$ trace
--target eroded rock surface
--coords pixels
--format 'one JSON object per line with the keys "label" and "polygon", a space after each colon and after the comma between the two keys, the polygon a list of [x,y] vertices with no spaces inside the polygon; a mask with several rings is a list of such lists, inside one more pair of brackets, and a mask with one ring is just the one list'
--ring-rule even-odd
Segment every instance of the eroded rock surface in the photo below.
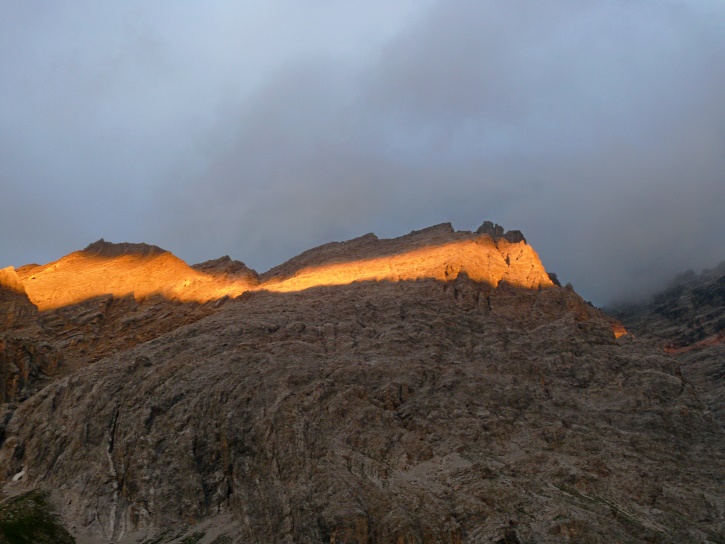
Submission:
{"label": "eroded rock surface", "polygon": [[495,289],[462,277],[449,284],[435,281],[364,283],[282,294],[252,292],[210,316],[107,359],[50,386],[20,405],[8,425],[0,459],[7,479],[24,469],[26,485],[56,490],[71,528],[107,542],[149,528],[161,528],[223,514],[234,515],[234,542],[495,542],[509,532],[522,542],[617,541],[703,542],[723,537],[723,435],[670,356],[638,351],[636,338],[614,339],[608,320],[566,289],[522,290],[504,286]]}
{"label": "eroded rock surface", "polygon": [[23,284],[17,273],[13,267],[0,269],[0,331],[23,327],[34,322],[37,316],[37,309],[28,297]]}
{"label": "eroded rock surface", "polygon": [[725,429],[725,261],[711,270],[707,270],[698,275],[691,271],[678,276],[669,288],[656,295],[647,303],[636,305],[621,305],[609,309],[610,313],[623,321],[628,328],[641,337],[651,339],[657,347],[673,356],[682,366],[682,372],[695,385],[721,425]]}
{"label": "eroded rock surface", "polygon": [[[78,543],[165,542],[212,544],[285,542],[376,543],[718,542],[725,540],[725,435],[675,359],[644,337],[618,336],[614,321],[583,301],[572,289],[554,285],[530,246],[497,234],[461,232],[445,224],[389,241],[370,236],[314,249],[261,276],[258,284],[237,297],[186,304],[160,296],[101,295],[38,315],[35,324],[13,331],[15,336],[37,329],[63,357],[66,370],[40,391],[0,410],[0,480],[9,495],[35,489],[48,491]],[[192,270],[218,281],[247,271],[224,258]],[[170,254],[153,252],[142,259],[156,259]],[[17,275],[30,279],[33,266]]]}

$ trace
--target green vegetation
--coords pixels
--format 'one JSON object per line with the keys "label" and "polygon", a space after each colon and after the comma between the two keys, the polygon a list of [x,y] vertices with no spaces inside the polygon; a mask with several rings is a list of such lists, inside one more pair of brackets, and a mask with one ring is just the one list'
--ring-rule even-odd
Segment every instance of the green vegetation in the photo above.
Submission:
{"label": "green vegetation", "polygon": [[75,540],[61,524],[56,514],[51,511],[46,491],[34,490],[19,496],[10,498],[0,503],[0,544],[75,544]]}

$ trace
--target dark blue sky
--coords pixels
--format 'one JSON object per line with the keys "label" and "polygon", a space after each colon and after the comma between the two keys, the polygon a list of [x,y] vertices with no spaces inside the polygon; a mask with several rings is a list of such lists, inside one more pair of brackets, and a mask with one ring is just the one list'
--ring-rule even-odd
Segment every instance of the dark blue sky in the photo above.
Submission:
{"label": "dark blue sky", "polygon": [[713,266],[725,257],[725,3],[716,0],[372,1],[357,4],[326,1],[203,2],[102,1],[0,2],[0,267],[52,260],[97,240],[156,243],[192,263],[228,254],[262,271],[312,246],[371,232],[387,238],[448,220],[458,229],[475,229],[485,218],[523,231],[547,267],[595,302],[650,291],[683,269]]}

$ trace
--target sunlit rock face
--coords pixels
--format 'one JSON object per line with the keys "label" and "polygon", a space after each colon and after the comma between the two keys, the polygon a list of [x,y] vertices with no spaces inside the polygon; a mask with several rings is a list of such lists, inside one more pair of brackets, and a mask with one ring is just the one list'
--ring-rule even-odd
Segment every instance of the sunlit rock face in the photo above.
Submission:
{"label": "sunlit rock face", "polygon": [[342,285],[357,281],[405,281],[431,278],[443,281],[452,281],[460,274],[466,274],[469,278],[495,286],[504,281],[518,287],[535,289],[554,286],[535,252],[522,237],[505,235],[500,237],[466,231],[455,232],[449,223],[390,240],[380,240],[372,234],[349,242],[329,244],[309,251],[263,275],[262,280],[242,263],[225,257],[191,267],[167,251],[147,244],[114,244],[100,240],[85,249],[43,266],[27,266],[19,270],[19,279],[30,300],[42,311],[68,306],[102,295],[121,297],[131,295],[138,301],[155,295],[182,302],[204,302],[253,290],[294,291],[325,285]]}
{"label": "sunlit rock face", "polygon": [[[615,339],[613,320],[583,301],[572,289],[555,286],[526,242],[493,227],[493,233],[457,232],[443,224],[393,240],[379,240],[373,235],[315,248],[258,277],[226,257],[189,268],[222,284],[244,278],[251,285],[238,297],[186,302],[157,295],[142,299],[105,294],[38,314],[39,333],[78,365],[12,409],[0,412],[0,480],[7,494],[37,488],[50,491],[68,529],[85,542],[313,543],[614,542],[718,542],[725,532],[725,437],[673,357],[628,334]],[[147,263],[170,254],[151,252],[136,257]],[[120,255],[89,255],[86,259],[124,259],[129,248]]]}
{"label": "sunlit rock face", "polygon": [[102,295],[112,295],[117,298],[132,294],[137,301],[156,295],[182,302],[203,302],[229,295],[235,296],[254,286],[254,281],[247,277],[220,278],[194,269],[170,253],[148,244],[113,244],[101,240],[80,251],[76,252],[43,266],[25,267],[19,270],[19,276],[31,301],[42,311],[68,306]]}
{"label": "sunlit rock face", "polygon": [[554,286],[535,252],[524,240],[512,244],[508,239],[466,231],[454,231],[451,225],[446,223],[391,240],[381,240],[371,234],[348,242],[327,244],[311,250],[264,274],[259,288],[272,291],[296,291],[321,285],[343,285],[358,281],[412,281],[428,278],[451,282],[463,273],[473,280],[498,286],[502,281],[521,288],[536,289]]}

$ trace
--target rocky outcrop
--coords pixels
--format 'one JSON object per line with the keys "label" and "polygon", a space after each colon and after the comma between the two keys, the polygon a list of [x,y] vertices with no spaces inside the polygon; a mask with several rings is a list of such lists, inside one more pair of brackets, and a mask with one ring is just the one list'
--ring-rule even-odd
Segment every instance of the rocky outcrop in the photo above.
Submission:
{"label": "rocky outcrop", "polygon": [[638,336],[652,340],[658,348],[673,356],[681,364],[682,372],[695,385],[721,425],[725,429],[725,261],[711,270],[706,270],[699,274],[689,271],[675,278],[670,286],[644,303],[631,305],[621,304],[610,307],[606,310],[619,319]]}
{"label": "rocky outcrop", "polygon": [[490,221],[486,221],[477,229],[476,233],[481,234],[485,234],[491,237],[495,240],[502,238],[504,238],[512,243],[526,242],[524,235],[520,230],[511,230],[505,232],[503,227]]}
{"label": "rocky outcrop", "polygon": [[25,291],[23,284],[18,275],[13,267],[0,269],[0,331],[10,329],[22,327],[34,322],[37,316],[37,308],[32,304]]}
{"label": "rocky outcrop", "polygon": [[256,271],[248,267],[242,262],[237,260],[233,260],[227,255],[219,258],[192,265],[193,269],[225,279],[240,278],[246,279],[251,286],[259,283],[259,276]]}
{"label": "rocky outcrop", "polygon": [[[295,291],[322,285],[337,285],[360,281],[382,280],[395,281],[429,278],[452,281],[461,274],[494,285],[504,282],[534,288],[549,287],[553,285],[532,248],[523,243],[512,244],[505,239],[494,240],[489,236],[454,230],[449,223],[417,231],[396,239],[382,240],[371,234],[343,243],[332,243],[306,252],[264,275],[261,281],[256,272],[227,256],[190,267],[167,251],[148,244],[115,244],[101,240],[48,265],[27,265],[17,270],[5,269],[2,277],[13,311],[6,312],[7,319],[25,328],[20,336],[6,338],[26,346],[35,345],[64,354],[28,373],[25,361],[12,361],[9,353],[4,358],[9,400],[18,398],[16,391],[34,391],[35,376],[46,376],[44,368],[53,366],[53,375],[78,369],[117,351],[125,350],[213,313],[229,298],[254,290]],[[26,286],[33,300],[43,311],[39,314],[25,293]]]}
{"label": "rocky outcrop", "polygon": [[106,242],[103,238],[87,246],[82,252],[89,256],[102,257],[118,257],[126,255],[146,256],[159,255],[169,252],[159,247],[143,243],[118,243]]}
{"label": "rocky outcrop", "polygon": [[107,295],[90,299],[77,304],[41,313],[38,322],[42,332],[37,336],[64,353],[63,366],[66,371],[74,370],[96,361],[110,354],[129,349],[140,343],[146,342],[184,325],[191,323],[216,311],[227,302],[226,298],[209,302],[205,304],[170,301],[163,296],[157,295],[138,301],[133,296],[117,297]]}
{"label": "rocky outcrop", "polygon": [[209,315],[223,306],[229,300],[225,298],[205,304],[172,302],[161,296],[152,297],[140,302],[129,296],[118,298],[107,295],[38,314],[33,321],[20,328],[0,329],[0,402],[15,402],[23,400],[36,392],[53,378],[87,366],[108,355],[126,350]]}
{"label": "rocky outcrop", "polygon": [[[3,308],[5,321],[0,330],[28,327],[21,336],[24,343],[48,344],[63,353],[63,368],[73,370],[118,350],[126,349],[207,315],[227,299],[253,290],[292,291],[323,285],[338,285],[358,281],[396,281],[429,278],[451,281],[462,274],[495,286],[502,282],[535,289],[553,285],[534,251],[524,242],[511,243],[506,239],[456,230],[448,223],[424,229],[396,239],[382,240],[371,234],[347,242],[327,244],[306,252],[260,277],[243,263],[226,256],[190,267],[167,251],[149,244],[111,243],[101,239],[82,250],[45,265],[27,265],[15,271],[11,267],[0,272],[0,304]],[[42,310],[39,315],[34,302]]]}
{"label": "rocky outcrop", "polygon": [[[0,330],[23,329],[19,336],[5,336],[13,345],[36,346],[42,351],[54,350],[64,356],[53,356],[51,364],[44,361],[11,360],[18,350],[7,352],[3,359],[8,400],[18,399],[18,391],[34,391],[36,377],[46,375],[45,369],[53,366],[53,374],[75,370],[117,351],[127,349],[212,313],[229,298],[253,290],[294,291],[324,285],[336,285],[359,281],[381,280],[396,281],[429,278],[452,282],[460,273],[496,286],[502,281],[533,288],[548,287],[552,285],[534,251],[524,243],[510,244],[505,238],[494,242],[489,236],[454,230],[449,223],[410,233],[398,239],[382,240],[371,234],[347,242],[328,244],[309,251],[267,273],[262,282],[256,272],[227,256],[190,267],[167,251],[148,244],[116,244],[100,240],[82,250],[45,265],[27,265],[15,271],[11,268],[1,271],[0,305],[4,305],[6,323]],[[39,315],[33,302],[42,310]]]}
{"label": "rocky outcrop", "polygon": [[[174,263],[176,258],[154,246],[143,244],[111,244],[100,241],[81,252],[103,261],[102,269],[109,276],[92,286],[94,274],[81,266],[85,261],[66,258],[46,266],[27,265],[15,271],[12,267],[0,270],[0,402],[19,402],[27,398],[58,376],[88,365],[107,355],[127,349],[208,315],[223,305],[228,298],[215,299],[207,304],[178,302],[157,293],[138,300],[133,294],[121,296],[94,294],[117,280],[113,275],[127,270],[117,261],[128,255],[162,255]],[[25,279],[45,311],[39,313],[28,297],[21,277]],[[68,291],[79,289],[75,294],[71,292],[70,299],[79,301],[53,308],[46,302],[69,296]]]}
{"label": "rocky outcrop", "polygon": [[405,281],[429,278],[451,281],[461,274],[496,287],[501,281],[525,288],[544,288],[554,286],[537,255],[517,231],[510,231],[502,237],[456,230],[448,223],[413,232],[399,238],[382,240],[371,234],[347,242],[327,244],[308,251],[260,276],[242,263],[227,256],[191,267],[170,253],[148,244],[115,244],[100,240],[85,249],[43,266],[29,266],[19,270],[18,276],[30,300],[43,312],[77,304],[90,299],[108,295],[118,298],[131,295],[138,301],[158,294],[171,301],[202,303],[255,290],[294,291],[324,285],[340,285],[358,281]]}

